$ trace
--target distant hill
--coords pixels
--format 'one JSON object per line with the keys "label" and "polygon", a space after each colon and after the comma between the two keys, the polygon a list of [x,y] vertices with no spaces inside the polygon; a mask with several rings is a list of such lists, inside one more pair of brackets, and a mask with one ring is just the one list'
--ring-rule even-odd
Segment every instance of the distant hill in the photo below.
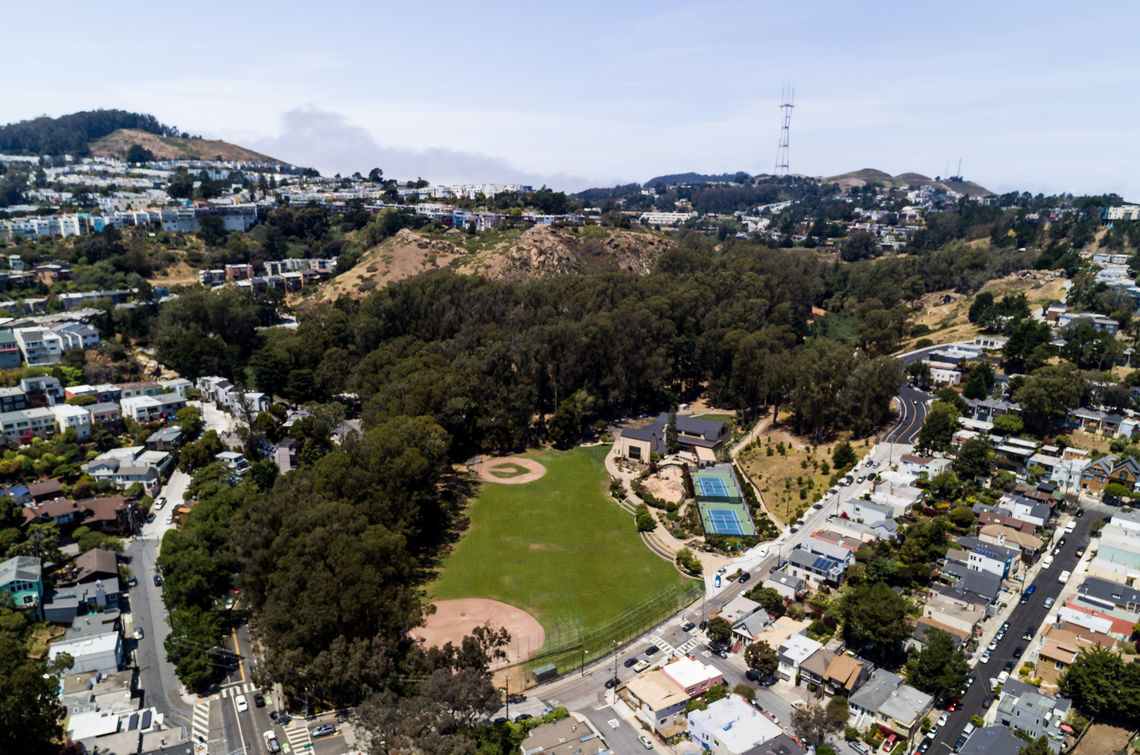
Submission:
{"label": "distant hill", "polygon": [[641,184],[645,187],[652,187],[660,183],[667,185],[720,182],[732,182],[736,176],[742,173],[751,179],[751,175],[743,171],[733,173],[713,174],[706,174],[691,172],[664,175],[653,178]]}
{"label": "distant hill", "polygon": [[949,179],[943,180],[935,180],[921,174],[913,172],[902,173],[896,176],[877,169],[866,168],[822,179],[825,183],[837,183],[844,190],[854,187],[861,187],[872,183],[888,188],[903,188],[930,185],[964,194],[975,198],[993,195],[991,191],[973,182]]}
{"label": "distant hill", "polygon": [[165,160],[192,159],[212,160],[219,158],[231,161],[255,161],[285,163],[276,159],[221,140],[192,139],[156,134],[136,129],[119,129],[91,143],[90,150],[92,155],[126,159],[128,150],[135,144],[150,151],[156,159]]}
{"label": "distant hill", "polygon": [[54,118],[43,116],[33,119],[0,126],[0,153],[9,153],[35,155],[60,155],[66,153],[81,156],[90,155],[89,144],[120,129],[133,129],[143,133],[167,136],[178,136],[177,129],[163,124],[151,115],[111,109],[105,110],[84,111]]}

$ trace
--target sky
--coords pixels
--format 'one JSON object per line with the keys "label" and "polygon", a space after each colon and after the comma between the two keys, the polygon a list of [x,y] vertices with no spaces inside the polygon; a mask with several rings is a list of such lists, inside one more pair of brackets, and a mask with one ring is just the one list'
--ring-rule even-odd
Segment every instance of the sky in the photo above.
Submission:
{"label": "sky", "polygon": [[117,2],[98,12],[66,0],[52,5],[51,16],[72,21],[46,23],[43,6],[23,2],[3,10],[8,34],[0,123],[95,108],[119,108],[148,113],[193,134],[219,138],[331,174],[382,168],[388,178],[427,178],[434,182],[526,182],[565,190],[646,181],[655,175],[688,171],[770,173],[774,168],[781,121],[780,88],[795,84],[789,162],[792,173],[825,177],[863,168],[941,176],[957,172],[995,191],[1108,193],[1140,202],[1140,6],[1134,3],[1010,2],[674,2],[368,2],[196,2],[191,5]]}

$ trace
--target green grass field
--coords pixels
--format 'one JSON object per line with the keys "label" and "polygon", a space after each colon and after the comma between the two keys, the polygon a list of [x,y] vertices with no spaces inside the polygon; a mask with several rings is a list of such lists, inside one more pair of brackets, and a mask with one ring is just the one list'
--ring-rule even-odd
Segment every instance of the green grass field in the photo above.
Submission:
{"label": "green grass field", "polygon": [[610,500],[605,490],[608,478],[603,461],[609,447],[602,445],[568,451],[531,452],[525,455],[546,465],[547,473],[537,481],[522,485],[485,484],[468,512],[472,523],[455,549],[444,559],[439,577],[427,590],[432,599],[479,597],[497,599],[529,611],[542,623],[550,642],[553,632],[576,625],[584,631],[601,625],[665,589],[685,581],[671,564],[650,553],[638,536],[632,519]]}

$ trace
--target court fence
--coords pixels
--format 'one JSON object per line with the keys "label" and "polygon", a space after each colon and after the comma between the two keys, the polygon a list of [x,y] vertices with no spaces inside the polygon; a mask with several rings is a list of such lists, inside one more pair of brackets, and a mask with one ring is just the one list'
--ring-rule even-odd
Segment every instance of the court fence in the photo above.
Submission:
{"label": "court fence", "polygon": [[535,655],[525,661],[496,669],[496,675],[505,672],[511,679],[511,689],[521,682],[525,688],[577,670],[613,652],[678,611],[700,599],[704,592],[704,581],[687,581],[677,583],[601,625],[583,629],[577,621],[565,621],[548,631],[543,648]]}

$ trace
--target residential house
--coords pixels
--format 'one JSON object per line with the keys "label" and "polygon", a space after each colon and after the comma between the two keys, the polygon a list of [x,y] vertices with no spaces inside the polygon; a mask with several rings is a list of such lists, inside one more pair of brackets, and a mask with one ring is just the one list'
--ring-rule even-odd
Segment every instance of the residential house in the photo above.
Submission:
{"label": "residential house", "polygon": [[138,423],[144,423],[167,420],[173,418],[176,412],[186,406],[186,399],[175,393],[154,395],[140,395],[121,399],[120,404],[123,415]]}
{"label": "residential house", "polygon": [[147,495],[155,495],[161,484],[161,477],[166,471],[172,459],[169,453],[145,450],[145,446],[111,449],[85,464],[85,471],[96,480],[109,480],[121,488],[126,488],[137,482],[141,484]]}
{"label": "residential house", "polygon": [[999,499],[997,507],[999,511],[1004,509],[1012,517],[1019,520],[1032,523],[1035,527],[1041,528],[1048,522],[1052,515],[1052,510],[1049,506],[1038,501],[1015,493],[1006,493]]}
{"label": "residential house", "polygon": [[42,574],[42,564],[39,558],[24,556],[17,556],[0,563],[0,593],[10,596],[12,604],[17,608],[32,611],[39,617],[44,594],[44,588]]}
{"label": "residential house", "polygon": [[820,690],[824,687],[827,670],[837,657],[834,652],[821,645],[818,649],[799,664],[798,672],[802,683],[809,685],[809,689],[813,687]]}
{"label": "residential house", "polygon": [[633,711],[636,717],[654,731],[663,736],[675,736],[685,730],[685,709],[691,697],[659,668],[635,676],[622,690],[622,695]]}
{"label": "residential house", "polygon": [[82,501],[78,504],[83,512],[83,519],[82,524],[94,530],[110,534],[124,534],[132,532],[131,509],[123,497],[100,497]]}
{"label": "residential house", "polygon": [[83,407],[88,410],[92,425],[104,427],[121,423],[122,417],[121,408],[117,402],[113,403],[109,402],[101,402]]}
{"label": "residential house", "polygon": [[[953,634],[967,637],[971,636],[979,630],[985,617],[985,605],[968,599],[963,595],[952,590],[942,592],[936,586],[922,608],[922,616],[926,623],[942,628]],[[917,644],[921,644],[923,638],[919,636]]]}
{"label": "residential house", "polygon": [[849,697],[849,724],[856,728],[861,729],[875,722],[879,708],[890,696],[893,691],[903,683],[903,678],[883,669],[875,669],[865,683]]}
{"label": "residential house", "polygon": [[19,386],[24,392],[29,406],[51,406],[65,401],[63,388],[58,378],[48,375],[24,378],[19,381]]}
{"label": "residential house", "polygon": [[75,430],[79,441],[83,441],[90,437],[92,428],[91,415],[88,409],[84,407],[70,405],[65,403],[56,405],[50,409],[54,414],[58,431],[62,433],[70,428]]}
{"label": "residential house", "polygon": [[1048,624],[1044,630],[1038,654],[1038,673],[1043,676],[1046,670],[1053,670],[1052,679],[1046,680],[1055,682],[1061,673],[1072,663],[1082,650],[1097,647],[1111,650],[1116,647],[1116,641],[1111,635],[1094,631],[1078,625],[1064,622],[1060,624]]}
{"label": "residential house", "polygon": [[22,510],[25,525],[52,522],[59,526],[61,532],[68,533],[80,524],[84,513],[80,506],[74,501],[66,498],[54,498],[50,500],[29,506],[25,506]]}
{"label": "residential house", "polygon": [[791,575],[816,585],[826,583],[837,585],[841,582],[847,566],[846,562],[841,561],[814,553],[800,545],[788,555],[785,571]]}
{"label": "residential house", "polygon": [[1116,514],[1101,531],[1095,555],[1089,564],[1088,571],[1089,576],[1097,577],[1130,586],[1135,585],[1140,577],[1140,534],[1134,526],[1135,522],[1130,514]]}
{"label": "residential house", "polygon": [[1021,409],[1018,404],[999,398],[989,398],[981,400],[965,399],[971,410],[973,419],[989,422],[1006,413],[1020,414]]}
{"label": "residential house", "polygon": [[712,755],[750,755],[755,748],[782,735],[780,727],[740,696],[730,693],[727,697],[709,704],[705,710],[694,710],[688,715],[687,732],[690,740]]}
{"label": "residential house", "polygon": [[[1017,574],[1020,562],[1020,551],[1012,548],[994,544],[969,536],[959,537],[957,544],[966,551],[966,565],[973,571],[984,571],[995,574],[1004,579]],[[952,548],[947,554],[947,558],[957,558],[960,554],[954,553]]]}
{"label": "residential house", "polygon": [[735,641],[745,645],[754,642],[754,638],[760,634],[773,622],[767,611],[759,610],[739,620],[733,624],[733,637]]}
{"label": "residential house", "polygon": [[895,734],[901,738],[913,740],[918,731],[922,720],[932,708],[934,697],[904,683],[895,688],[877,710],[875,722],[881,730]]}
{"label": "residential house", "polygon": [[63,497],[63,490],[62,485],[58,479],[52,478],[27,485],[28,494],[32,502],[39,503],[52,500]]}
{"label": "residential house", "polygon": [[749,751],[748,755],[807,755],[808,751],[804,749],[800,742],[787,734],[783,734]]}
{"label": "residential house", "polygon": [[806,580],[792,575],[783,570],[772,572],[762,585],[773,589],[786,599],[791,600],[797,600],[807,592],[807,584]]}
{"label": "residential house", "polygon": [[950,459],[931,456],[921,456],[913,454],[905,454],[900,457],[899,466],[900,470],[910,473],[918,477],[923,477],[927,479],[932,479],[950,467]]}
{"label": "residential house", "polygon": [[987,607],[994,603],[1000,593],[1003,581],[1000,576],[989,572],[972,570],[964,563],[948,561],[940,567],[940,575],[952,584],[935,589],[946,595],[976,605]]}
{"label": "residential house", "polygon": [[1000,546],[1019,549],[1024,559],[1030,559],[1040,551],[1043,545],[1041,538],[1001,524],[988,524],[982,526],[979,531],[978,540]]}
{"label": "residential house", "polygon": [[124,661],[124,652],[121,634],[115,626],[118,616],[118,611],[99,614],[92,614],[77,616],[63,637],[49,645],[49,659],[53,661],[61,654],[66,653],[74,660],[69,672],[74,673],[92,671],[106,675],[115,673],[122,668]]}
{"label": "residential house", "polygon": [[275,447],[273,458],[278,467],[279,474],[285,474],[297,468],[297,446],[295,441],[291,438],[287,438],[280,443]]}
{"label": "residential house", "polygon": [[18,387],[4,387],[0,389],[0,414],[27,408],[27,404],[26,395],[23,389]]}
{"label": "residential house", "polygon": [[1034,534],[1038,528],[1033,522],[1023,521],[1003,512],[1008,511],[1007,509],[1000,509],[982,504],[974,504],[973,513],[977,516],[979,524],[983,527],[991,525],[997,525],[1026,534]]}
{"label": "residential house", "polygon": [[849,498],[840,504],[840,511],[843,516],[858,523],[873,525],[895,517],[895,508],[889,505],[876,503],[871,500],[864,500],[860,498]]}
{"label": "residential house", "polygon": [[1031,686],[1019,682],[1004,685],[997,706],[996,721],[1012,729],[1020,729],[1033,739],[1043,736],[1047,736],[1050,749],[1053,753],[1059,753],[1065,742],[1065,732],[1060,728],[1072,708],[1071,700],[1063,697],[1054,698],[1043,694]]}
{"label": "residential house", "polygon": [[7,412],[0,415],[0,430],[4,444],[10,446],[27,445],[35,436],[46,440],[57,432],[56,415],[51,408],[39,407]]}
{"label": "residential house", "polygon": [[794,681],[798,675],[801,664],[817,651],[822,648],[822,644],[802,634],[798,634],[789,637],[777,648],[778,660],[778,676],[787,681]]}
{"label": "residential house", "polygon": [[915,620],[915,626],[911,636],[905,645],[907,650],[921,651],[929,642],[930,634],[936,630],[943,632],[950,636],[954,643],[956,649],[961,649],[969,639],[972,633],[939,621],[931,617],[924,616]]}
{"label": "residential house", "polygon": [[215,460],[225,464],[235,471],[239,475],[244,475],[249,468],[249,463],[241,453],[230,451],[224,451],[215,455]]}
{"label": "residential house", "polygon": [[118,400],[121,402],[125,399],[136,398],[142,396],[156,396],[161,395],[164,391],[163,386],[156,382],[152,381],[143,381],[141,382],[124,383],[118,385],[120,395]]}
{"label": "residential house", "polygon": [[1082,470],[1079,480],[1080,492],[1093,497],[1100,498],[1108,484],[1119,484],[1129,491],[1135,490],[1140,476],[1140,463],[1130,456],[1122,457],[1114,454],[1110,454],[1090,463]]}
{"label": "residential house", "polygon": [[0,368],[5,369],[15,369],[21,366],[22,358],[19,345],[11,331],[0,331]]}
{"label": "residential house", "polygon": [[824,674],[823,687],[826,696],[840,696],[849,698],[871,675],[870,664],[865,663],[852,656],[845,654],[838,654],[831,662]]}
{"label": "residential house", "polygon": [[190,381],[184,378],[173,378],[175,379],[162,380],[158,381],[164,393],[173,393],[183,398],[187,398],[187,391],[193,388],[194,384]]}
{"label": "residential house", "polygon": [[[693,455],[701,462],[716,462],[716,452],[730,437],[729,427],[724,423],[676,414],[677,442],[681,449]],[[661,413],[651,424],[641,428],[623,428],[617,441],[618,455],[648,462],[653,454],[663,458],[666,454],[665,435],[669,420],[669,413]]]}
{"label": "residential house", "polygon": [[975,729],[959,751],[957,755],[1019,755],[1026,746],[1026,742],[1015,735],[1005,726],[995,725]]}
{"label": "residential house", "polygon": [[681,657],[669,662],[661,669],[663,673],[683,690],[691,698],[701,695],[714,685],[719,684],[723,681],[723,674],[714,667],[696,660],[690,657]]}
{"label": "residential house", "polygon": [[520,746],[522,755],[536,755],[540,752],[544,755],[608,755],[612,752],[588,720],[572,715],[566,718],[539,726],[531,730]]}
{"label": "residential house", "polygon": [[761,605],[757,602],[742,595],[738,595],[723,606],[716,615],[726,620],[731,624],[735,624],[740,621],[758,611],[762,610]]}
{"label": "residential house", "polygon": [[148,450],[163,452],[172,452],[177,450],[181,447],[183,439],[182,428],[176,424],[172,424],[159,429],[147,437],[145,443]]}
{"label": "residential house", "polygon": [[796,620],[786,616],[781,616],[767,625],[762,627],[759,632],[753,635],[747,642],[764,642],[775,650],[785,643],[790,637],[805,632],[808,625],[806,621]]}

